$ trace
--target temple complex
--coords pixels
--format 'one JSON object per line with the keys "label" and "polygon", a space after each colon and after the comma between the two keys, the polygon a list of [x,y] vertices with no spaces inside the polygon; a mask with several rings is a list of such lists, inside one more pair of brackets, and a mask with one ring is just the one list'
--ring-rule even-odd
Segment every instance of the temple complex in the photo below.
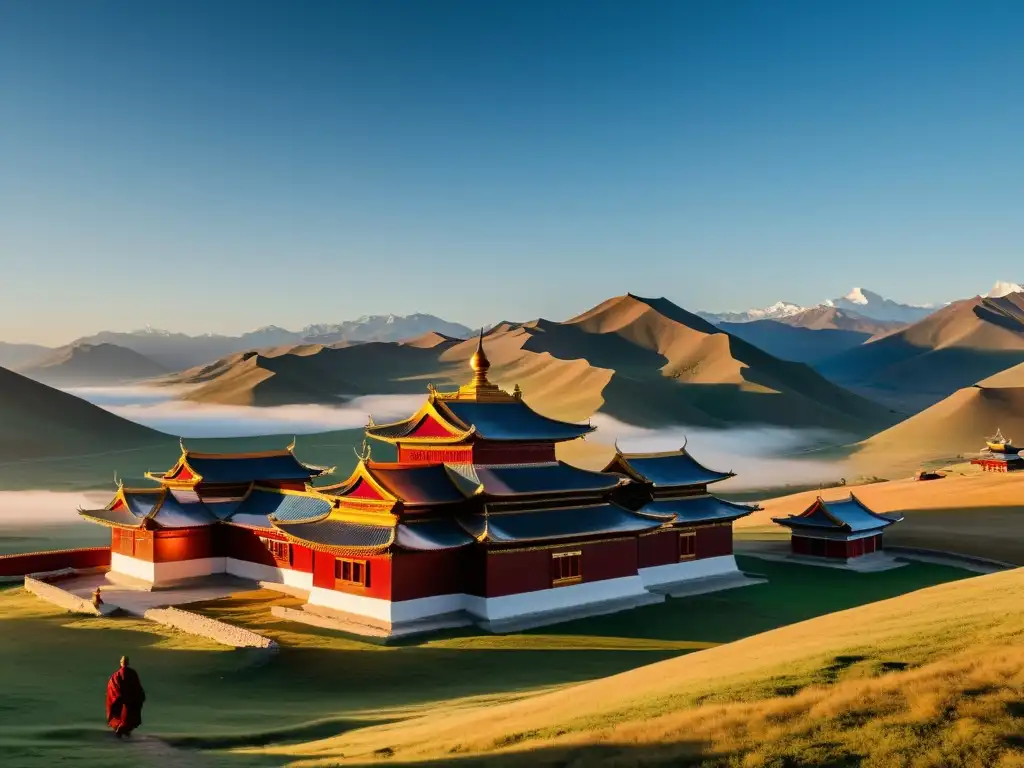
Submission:
{"label": "temple complex", "polygon": [[881,515],[872,511],[851,493],[847,500],[825,502],[820,496],[801,514],[784,518],[773,518],[774,522],[792,530],[791,545],[794,555],[825,558],[832,560],[850,561],[883,550],[883,532],[885,528],[902,520],[902,516]]}
{"label": "temple complex", "polygon": [[1021,455],[1021,450],[1012,444],[1012,440],[1003,436],[999,429],[995,436],[986,439],[986,446],[981,455],[971,460],[971,464],[981,466],[983,471],[1006,472],[1024,469],[1024,459]]}
{"label": "temple complex", "polygon": [[395,445],[397,461],[375,462],[365,442],[356,467],[346,479],[328,486],[312,484],[331,470],[300,463],[292,450],[246,455],[201,455],[185,450],[170,471],[147,475],[158,485],[145,489],[120,488],[106,509],[81,511],[82,516],[112,528],[112,579],[122,575],[159,585],[213,573],[227,573],[302,589],[308,596],[307,610],[351,617],[395,635],[415,625],[436,627],[473,623],[494,631],[656,602],[680,585],[702,580],[709,590],[739,574],[732,551],[732,522],[753,510],[709,495],[708,486],[733,475],[701,466],[686,450],[646,454],[619,452],[602,471],[588,471],[559,461],[555,449],[562,442],[584,438],[594,427],[550,419],[530,409],[517,385],[510,393],[489,382],[483,335],[471,362],[473,380],[453,392],[440,392],[430,385],[425,403],[407,419],[387,424],[368,423],[366,438]]}

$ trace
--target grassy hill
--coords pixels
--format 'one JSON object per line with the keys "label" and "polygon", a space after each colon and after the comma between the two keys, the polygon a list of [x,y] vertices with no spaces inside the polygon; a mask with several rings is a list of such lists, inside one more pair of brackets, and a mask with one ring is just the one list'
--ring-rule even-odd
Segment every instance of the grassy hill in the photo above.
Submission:
{"label": "grassy hill", "polygon": [[859,486],[808,491],[760,501],[762,509],[735,523],[738,538],[789,538],[788,530],[773,523],[772,518],[797,514],[807,508],[819,494],[828,501],[847,497],[851,490],[876,512],[902,514],[906,519],[885,531],[885,544],[955,552],[1024,566],[1024,474],[1001,474],[974,472],[963,475],[952,473],[942,480],[917,481],[909,478]]}
{"label": "grassy hill", "polygon": [[[676,600],[610,616],[595,617],[511,635],[494,636],[467,628],[409,645],[381,646],[277,619],[270,614],[271,605],[297,606],[302,599],[270,591],[246,592],[191,608],[275,638],[282,648],[269,662],[143,621],[126,618],[81,618],[64,613],[16,589],[0,590],[0,654],[5,659],[4,701],[16,702],[0,724],[0,752],[9,764],[30,768],[60,764],[83,768],[116,768],[140,765],[223,766],[278,765],[313,756],[320,745],[306,742],[340,735],[354,728],[391,721],[407,721],[419,715],[533,697],[559,686],[576,685],[741,639],[766,630],[968,576],[963,570],[918,563],[888,574],[856,574],[785,563],[764,563],[740,557],[741,567],[758,569],[768,577],[768,583],[728,592]],[[115,741],[102,723],[102,684],[123,652],[130,655],[148,692],[143,727],[130,744]],[[336,765],[338,750],[326,742],[322,759]],[[148,749],[161,748],[160,760],[146,760]],[[366,760],[378,765],[387,745]],[[805,586],[812,577],[819,588],[809,594]],[[531,755],[520,756],[516,764],[531,765]],[[59,681],[61,696],[53,696],[53,681]]]}
{"label": "grassy hill", "polygon": [[0,469],[20,461],[53,458],[86,453],[93,454],[111,452],[158,443],[167,436],[114,415],[81,399],[52,388],[0,367]]}
{"label": "grassy hill", "polygon": [[492,701],[433,707],[427,712],[301,745],[264,750],[291,760],[293,765],[374,764],[386,755],[390,764],[425,760],[447,765],[502,766],[668,766],[911,765],[932,768],[948,766],[1020,766],[1024,713],[1024,601],[1024,569],[939,586],[811,620],[556,692],[500,703]]}
{"label": "grassy hill", "polygon": [[[739,423],[778,424],[832,428],[859,433],[891,423],[893,414],[832,384],[805,365],[782,361],[663,299],[647,299],[628,295],[614,298],[565,323],[545,320],[496,326],[486,337],[492,380],[509,387],[519,383],[529,404],[547,415],[583,420],[598,410],[631,423],[645,425],[680,423],[698,426],[721,426]],[[166,383],[195,385],[186,397],[200,402],[257,405],[316,402],[331,403],[360,394],[422,393],[428,383],[451,387],[466,382],[466,363],[477,343],[435,335],[405,343],[371,343],[292,352],[246,353],[167,379]]]}
{"label": "grassy hill", "polygon": [[150,359],[128,348],[105,344],[74,344],[59,348],[28,364],[17,368],[18,373],[53,386],[77,386],[114,384],[151,378],[167,374],[167,369]]}
{"label": "grassy hill", "polygon": [[1024,294],[1017,293],[998,298],[977,297],[953,303],[911,326],[818,363],[817,368],[836,383],[912,414],[935,403],[959,389],[1024,361]]}

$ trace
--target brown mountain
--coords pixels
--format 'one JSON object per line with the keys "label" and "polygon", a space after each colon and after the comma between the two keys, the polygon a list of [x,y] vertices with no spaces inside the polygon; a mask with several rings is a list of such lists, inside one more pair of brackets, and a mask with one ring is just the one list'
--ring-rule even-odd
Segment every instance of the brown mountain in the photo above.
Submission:
{"label": "brown mountain", "polygon": [[821,362],[816,367],[832,381],[879,401],[912,413],[936,403],[957,390],[1024,361],[1024,294],[1017,293],[998,298],[977,297],[953,303],[912,325]]}
{"label": "brown mountain", "polygon": [[853,311],[825,305],[820,305],[780,319],[777,322],[794,327],[815,330],[840,330],[861,333],[870,338],[879,337],[906,327],[907,323],[877,320],[860,315]]}
{"label": "brown mountain", "polygon": [[1000,372],[971,386],[963,388],[928,408],[864,441],[853,459],[879,473],[907,472],[926,462],[951,461],[962,455],[976,453],[984,447],[986,437],[1001,429],[1008,438],[1024,441],[1024,362]]}
{"label": "brown mountain", "polygon": [[[667,301],[626,295],[612,299],[566,322],[539,321],[496,327],[487,335],[486,350],[492,364],[491,379],[508,387],[518,383],[534,408],[563,418],[584,419],[599,410],[631,423],[657,425],[668,423],[715,426],[737,423],[760,423],[826,427],[859,432],[889,423],[890,413],[832,384],[807,366],[780,360]],[[167,379],[169,383],[198,385],[187,397],[197,401],[262,405],[311,402],[336,402],[363,394],[422,393],[429,381],[445,387],[465,383],[467,362],[477,342],[432,338],[428,344],[365,343],[341,349],[324,348],[308,355],[247,353]]]}
{"label": "brown mountain", "polygon": [[905,326],[901,323],[878,321],[858,315],[852,311],[826,306],[818,306],[784,318],[740,323],[721,323],[719,327],[779,358],[796,362],[817,363]]}
{"label": "brown mountain", "polygon": [[27,365],[17,368],[18,372],[30,378],[55,386],[72,386],[112,384],[146,379],[166,374],[168,369],[132,350],[111,344],[82,344],[70,345],[57,349]]}
{"label": "brown mountain", "polygon": [[123,419],[85,401],[0,367],[0,461],[7,462],[46,457],[89,455],[168,440],[165,435]]}

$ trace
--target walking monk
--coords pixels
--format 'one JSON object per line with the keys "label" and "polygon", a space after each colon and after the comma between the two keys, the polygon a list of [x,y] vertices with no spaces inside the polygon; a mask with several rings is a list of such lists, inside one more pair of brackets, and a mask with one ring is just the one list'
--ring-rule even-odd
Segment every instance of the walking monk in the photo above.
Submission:
{"label": "walking monk", "polygon": [[120,667],[108,680],[106,695],[106,710],[108,722],[118,737],[130,736],[131,732],[141,724],[141,710],[146,697],[138,675],[134,669],[129,667],[129,658],[125,656],[120,659]]}

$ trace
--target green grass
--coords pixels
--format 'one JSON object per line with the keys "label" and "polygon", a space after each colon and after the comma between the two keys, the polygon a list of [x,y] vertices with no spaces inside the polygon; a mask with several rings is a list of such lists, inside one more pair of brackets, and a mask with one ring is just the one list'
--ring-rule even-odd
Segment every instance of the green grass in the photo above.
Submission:
{"label": "green grass", "polygon": [[[335,633],[273,619],[269,604],[296,604],[295,598],[260,591],[206,604],[202,611],[263,631],[281,641],[282,651],[268,663],[254,666],[254,654],[231,650],[138,620],[79,618],[60,613],[17,588],[0,592],[0,753],[17,755],[16,765],[32,768],[60,763],[81,768],[138,764],[139,755],[108,740],[103,721],[103,685],[123,652],[131,656],[149,694],[142,731],[189,750],[290,742],[335,735],[382,714],[370,711],[415,708],[462,697],[503,695],[598,678],[807,618],[970,575],[957,569],[921,564],[879,574],[861,574],[740,558],[743,567],[768,575],[771,583],[711,595],[669,601],[665,604],[501,637],[467,630],[400,647],[376,645]],[[231,765],[265,764],[266,756],[217,753],[216,760]]]}

